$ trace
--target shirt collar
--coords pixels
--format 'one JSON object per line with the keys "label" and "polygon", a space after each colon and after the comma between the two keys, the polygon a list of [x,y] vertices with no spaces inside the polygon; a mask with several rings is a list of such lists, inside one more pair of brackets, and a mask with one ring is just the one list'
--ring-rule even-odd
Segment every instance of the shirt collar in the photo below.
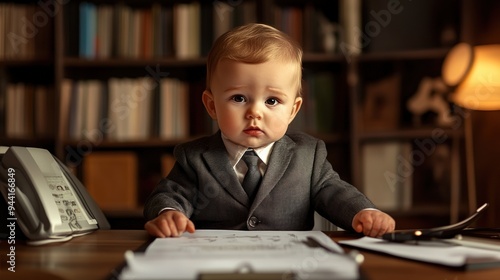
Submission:
{"label": "shirt collar", "polygon": [[[243,155],[249,148],[247,147],[241,146],[230,141],[225,135],[221,133],[222,139],[228,153],[231,165],[231,166],[235,167],[240,160]],[[267,165],[273,146],[275,142],[273,142],[265,146],[253,149],[259,157],[262,162]]]}

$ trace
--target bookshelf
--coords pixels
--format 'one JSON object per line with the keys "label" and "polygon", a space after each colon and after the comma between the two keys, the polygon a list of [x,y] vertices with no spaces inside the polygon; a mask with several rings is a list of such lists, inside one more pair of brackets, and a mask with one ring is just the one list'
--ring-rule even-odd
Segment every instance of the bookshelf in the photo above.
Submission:
{"label": "bookshelf", "polygon": [[[457,221],[464,213],[464,202],[463,150],[463,127],[451,121],[447,123],[440,122],[439,116],[450,113],[455,118],[460,118],[446,100],[446,93],[438,88],[427,88],[423,81],[439,81],[442,63],[450,47],[463,38],[461,34],[464,23],[461,18],[462,1],[446,1],[440,2],[422,1],[415,5],[411,2],[394,4],[389,1],[362,1],[360,25],[364,27],[361,38],[362,54],[353,58],[349,66],[352,77],[350,85],[351,127],[351,171],[354,184],[364,191],[375,203],[395,217],[400,227],[415,227],[415,217],[420,217],[438,225]],[[428,90],[426,97],[433,96],[444,104],[441,111],[424,107],[421,113],[411,109],[430,101],[424,99],[415,101],[418,92],[421,97],[423,89]],[[423,22],[417,18],[424,16],[430,20]]]}
{"label": "bookshelf", "polygon": [[[406,3],[393,7],[387,6],[387,1],[362,1],[357,9],[344,5],[355,1],[335,1],[297,0],[199,1],[78,0],[59,2],[46,11],[35,0],[21,2],[45,12],[49,21],[43,42],[48,48],[44,53],[28,57],[0,58],[0,86],[15,82],[40,84],[52,89],[50,96],[54,99],[52,126],[49,135],[33,134],[17,138],[5,132],[5,120],[0,128],[1,145],[41,146],[49,149],[70,166],[81,179],[86,177],[84,163],[86,155],[103,153],[129,156],[129,162],[137,162],[137,206],[124,209],[110,209],[109,212],[124,218],[140,216],[141,202],[167,169],[164,165],[176,144],[214,132],[215,128],[200,101],[205,79],[205,57],[215,37],[232,26],[255,21],[273,25],[285,31],[302,43],[304,50],[304,106],[292,127],[303,130],[324,140],[329,150],[329,159],[342,178],[364,191],[371,186],[363,177],[366,146],[379,143],[410,145],[409,153],[419,151],[417,144],[432,139],[437,129],[449,137],[442,143],[445,163],[444,190],[438,190],[440,199],[430,204],[426,200],[388,209],[402,220],[415,216],[424,217],[435,214],[442,219],[431,226],[450,220],[450,209],[455,211],[451,219],[462,213],[461,200],[456,192],[463,188],[461,151],[462,133],[459,128],[439,127],[427,113],[417,126],[405,103],[414,95],[423,77],[438,77],[442,61],[450,47],[461,39],[468,26],[462,15],[462,6],[470,0],[420,1],[424,4]],[[392,127],[382,120],[382,129],[367,123],[367,92],[378,92],[387,87],[398,96],[397,108],[390,108]],[[181,83],[173,88],[183,88],[171,109],[180,110],[179,115],[161,115],[172,111],[162,108],[162,90],[166,79]],[[415,173],[408,177],[412,184],[410,197],[418,197],[433,193],[416,184],[428,184],[414,178],[431,176],[427,163],[415,167]],[[363,40],[367,35],[371,43],[359,48],[359,53],[353,55],[352,42],[354,27],[365,27]],[[413,18],[427,11],[435,14],[431,22],[413,27]],[[160,128],[173,126],[184,121],[178,134],[162,134]],[[125,131],[147,129],[138,134],[115,134],[118,126],[126,127]],[[119,114],[125,107],[128,122],[118,123]],[[393,11],[390,23],[385,12],[381,11]],[[5,90],[1,90],[0,102],[5,101]],[[0,1],[0,5],[11,5],[14,1]],[[379,84],[392,76],[396,81]],[[120,89],[112,94],[113,83]],[[119,112],[114,117],[108,113],[114,110]],[[143,109],[138,108],[141,103],[149,103]],[[117,93],[129,93],[109,99]],[[89,92],[99,92],[99,98]],[[0,104],[4,115],[6,106]],[[79,126],[79,131],[70,131]],[[169,124],[161,123],[171,119]]]}
{"label": "bookshelf", "polygon": [[34,6],[32,1],[20,1],[16,4],[6,1],[0,1],[0,145],[20,145],[31,146],[36,145],[44,147],[53,151],[55,117],[53,113],[53,101],[55,97],[54,86],[54,78],[53,55],[54,51],[53,38],[53,20],[46,15],[41,7]]}

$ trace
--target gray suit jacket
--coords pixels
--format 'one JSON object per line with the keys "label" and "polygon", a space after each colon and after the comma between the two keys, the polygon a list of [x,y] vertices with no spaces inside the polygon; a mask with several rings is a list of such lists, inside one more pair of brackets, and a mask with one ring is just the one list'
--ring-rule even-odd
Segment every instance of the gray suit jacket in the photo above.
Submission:
{"label": "gray suit jacket", "polygon": [[362,209],[375,207],[367,198],[354,187],[341,179],[327,160],[327,152],[324,142],[303,133],[288,133],[274,145],[262,182],[254,201],[250,202],[229,162],[227,153],[219,132],[214,135],[202,138],[177,146],[174,151],[176,162],[172,170],[166,178],[162,179],[145,203],[144,214],[147,220],[154,219],[162,208],[171,207],[184,212],[194,223],[197,229],[237,229],[260,230],[311,230],[314,224],[314,210],[336,225],[347,230],[352,230],[351,223],[354,215]]}

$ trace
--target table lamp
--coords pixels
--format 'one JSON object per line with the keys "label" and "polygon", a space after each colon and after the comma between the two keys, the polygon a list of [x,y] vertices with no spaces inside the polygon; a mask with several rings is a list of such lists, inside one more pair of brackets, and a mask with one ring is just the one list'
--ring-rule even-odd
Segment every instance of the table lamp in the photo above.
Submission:
{"label": "table lamp", "polygon": [[[442,70],[442,77],[444,82],[452,88],[450,97],[451,101],[462,108],[470,110],[500,110],[500,45],[486,45],[472,46],[466,43],[459,43],[450,50],[443,63]],[[476,208],[476,189],[473,145],[472,122],[470,116],[464,117],[464,129],[466,161],[467,183],[469,210],[472,213]]]}

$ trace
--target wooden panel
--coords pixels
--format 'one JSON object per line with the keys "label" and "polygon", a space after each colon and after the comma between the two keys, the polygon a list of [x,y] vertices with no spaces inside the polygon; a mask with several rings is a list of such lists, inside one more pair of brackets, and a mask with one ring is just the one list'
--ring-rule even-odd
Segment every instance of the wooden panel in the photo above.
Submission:
{"label": "wooden panel", "polygon": [[99,206],[104,210],[112,210],[135,209],[137,205],[137,157],[135,153],[131,152],[95,152],[85,156],[83,166],[83,178],[84,184],[87,188],[90,194],[96,201]]}
{"label": "wooden panel", "polygon": [[477,195],[477,205],[481,205],[486,202],[491,205],[482,218],[478,221],[478,225],[490,227],[500,227],[500,205],[499,201],[500,195],[500,166],[499,162],[500,158],[500,111],[475,111],[471,113],[473,125],[473,130],[474,152]]}

